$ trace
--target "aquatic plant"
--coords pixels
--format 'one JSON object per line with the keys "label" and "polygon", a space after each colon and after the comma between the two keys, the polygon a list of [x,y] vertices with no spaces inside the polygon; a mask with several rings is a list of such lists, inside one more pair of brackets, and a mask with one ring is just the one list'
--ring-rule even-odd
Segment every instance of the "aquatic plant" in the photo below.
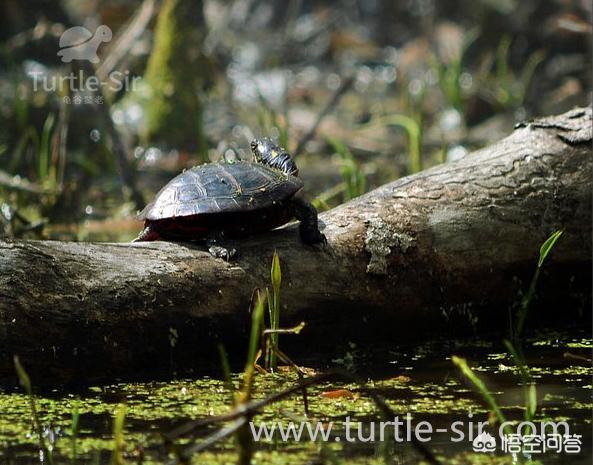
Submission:
{"label": "aquatic plant", "polygon": [[34,393],[33,395],[32,385],[28,374],[22,365],[18,356],[15,355],[13,359],[15,368],[20,384],[25,391],[29,400],[33,424],[38,440],[39,449],[42,461],[47,460],[48,465],[53,465],[53,449],[47,445],[44,438],[43,430],[38,413]]}
{"label": "aquatic plant", "polygon": [[[252,316],[251,327],[247,358],[243,376],[242,387],[235,397],[235,408],[243,408],[252,399],[256,361],[264,322],[264,307],[266,300],[266,296],[262,293],[256,290],[255,299],[255,304],[252,311]],[[242,418],[236,422],[233,428],[236,433],[237,444],[239,456],[238,465],[249,465],[252,459],[254,446],[253,437],[249,428],[249,422],[252,418],[252,415],[247,414]]]}
{"label": "aquatic plant", "polygon": [[80,414],[79,409],[78,402],[76,402],[73,407],[71,417],[70,435],[71,451],[71,464],[74,465],[76,464],[78,458],[77,441],[78,435]]}
{"label": "aquatic plant", "polygon": [[533,77],[538,66],[545,59],[545,52],[541,50],[537,50],[530,54],[521,70],[517,73],[513,72],[509,64],[509,57],[512,40],[510,36],[506,35],[500,40],[495,54],[494,63],[494,71],[484,78],[481,86],[482,92],[485,98],[491,101],[503,110],[513,110],[521,107],[524,103]]}
{"label": "aquatic plant", "polygon": [[537,408],[537,390],[536,385],[529,372],[529,369],[525,362],[523,357],[509,340],[503,340],[504,343],[507,350],[512,357],[521,377],[524,390],[524,402],[525,408],[524,417],[526,421],[530,422],[534,419]]}
{"label": "aquatic plant", "polygon": [[[458,367],[463,375],[472,383],[487,405],[495,415],[499,423],[502,424],[506,422],[506,419],[501,409],[496,400],[492,395],[482,380],[472,369],[464,358],[453,356],[450,358],[454,364]],[[511,434],[509,429],[507,434]]]}
{"label": "aquatic plant", "polygon": [[344,189],[344,200],[346,201],[359,196],[366,192],[366,177],[359,163],[357,163],[352,153],[344,143],[333,137],[328,137],[327,140],[335,152],[340,157],[341,169],[340,168]]}
{"label": "aquatic plant", "polygon": [[405,132],[407,136],[410,172],[415,173],[423,170],[423,165],[422,155],[421,151],[423,133],[422,112],[417,109],[407,114],[390,114],[378,117],[366,125],[366,127],[383,126],[394,126],[402,128]]}
{"label": "aquatic plant", "polygon": [[[516,323],[513,331],[512,318],[510,332],[514,341],[520,341],[529,306],[535,294],[536,286],[541,269],[547,257],[561,235],[563,231],[555,231],[542,244],[539,251],[539,257],[536,269],[530,283],[529,289],[523,297],[516,318]],[[537,387],[531,376],[522,354],[521,346],[515,347],[511,341],[503,340],[504,344],[512,358],[521,377],[524,391],[524,418],[527,422],[531,422],[535,416],[537,408]],[[453,356],[452,361],[461,371],[464,376],[470,380],[501,424],[506,421],[500,407],[483,382],[468,365],[465,359]],[[504,433],[509,434],[506,429]]]}
{"label": "aquatic plant", "polygon": [[125,436],[124,431],[126,411],[126,406],[123,404],[119,404],[115,411],[113,427],[113,433],[114,441],[112,455],[112,465],[125,465],[124,455],[125,445]]}
{"label": "aquatic plant", "polygon": [[279,347],[279,335],[277,331],[279,329],[280,315],[280,289],[282,277],[279,257],[276,250],[273,255],[271,269],[270,273],[271,277],[272,290],[271,295],[266,287],[270,325],[272,331],[270,335],[270,341],[273,347],[267,347],[266,352],[266,369],[276,370],[277,366],[277,355],[274,346],[277,350]]}
{"label": "aquatic plant", "polygon": [[514,326],[511,318],[511,323],[510,332],[512,340],[518,340],[522,335],[523,329],[530,305],[536,293],[536,287],[543,264],[552,249],[563,232],[561,231],[556,231],[551,234],[541,246],[539,252],[539,257],[538,262],[527,292],[523,297],[518,311],[516,317]]}
{"label": "aquatic plant", "polygon": [[447,60],[443,59],[436,54],[432,54],[429,61],[432,68],[438,76],[438,83],[442,93],[450,106],[459,112],[460,116],[465,114],[465,104],[467,96],[463,83],[463,76],[464,72],[463,65],[465,59],[469,48],[478,37],[478,30],[472,30],[466,33],[458,52],[452,56]]}

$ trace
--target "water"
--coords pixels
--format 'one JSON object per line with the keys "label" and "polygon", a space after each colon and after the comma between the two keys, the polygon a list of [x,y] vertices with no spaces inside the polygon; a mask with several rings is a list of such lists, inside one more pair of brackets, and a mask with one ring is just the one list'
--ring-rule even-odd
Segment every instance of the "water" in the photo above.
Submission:
{"label": "water", "polygon": [[[496,454],[473,452],[469,435],[477,435],[477,424],[492,417],[482,398],[451,362],[451,355],[463,356],[491,391],[508,420],[521,420],[524,414],[525,392],[518,370],[499,339],[486,340],[474,338],[465,340],[436,340],[411,348],[386,348],[372,355],[353,346],[345,353],[337,354],[334,363],[355,371],[368,381],[368,385],[386,398],[389,406],[404,423],[409,412],[414,425],[427,420],[436,431],[425,445],[447,464],[481,463],[492,464],[513,463],[511,455],[501,453],[499,440]],[[75,393],[55,391],[36,397],[36,405],[48,444],[54,440],[54,463],[70,463],[74,445],[71,434],[72,412],[77,409],[80,414],[76,446],[76,463],[110,463],[112,455],[113,414],[119,404],[126,404],[125,456],[128,462],[164,463],[168,455],[161,434],[187,421],[228,412],[232,396],[222,380],[211,377],[163,382],[118,384],[84,388]],[[378,441],[379,417],[374,403],[359,386],[351,383],[329,382],[308,390],[312,426],[321,421],[325,428],[332,423],[329,442],[291,441],[265,441],[256,445],[256,464],[324,463],[319,457],[334,455],[344,464],[421,464],[421,457],[410,442]],[[590,359],[592,344],[590,333],[578,330],[539,333],[524,346],[527,365],[537,385],[537,410],[534,422],[565,420],[572,434],[582,435],[580,454],[535,453],[531,456],[544,464],[591,464],[591,413],[592,371]],[[34,432],[29,398],[17,392],[0,394],[0,464],[39,464],[38,438]],[[297,396],[266,408],[262,415],[255,417],[256,426],[280,419],[284,425],[305,419],[302,400]],[[257,375],[255,397],[259,399],[293,385],[298,380],[292,372]],[[236,463],[234,441],[228,440],[194,457],[193,463]],[[200,439],[216,430],[213,426],[196,431]],[[349,433],[354,442],[347,441],[345,426],[347,416],[351,421]],[[184,444],[196,440],[184,435],[179,442]],[[241,375],[232,377],[236,388],[240,385]],[[387,427],[385,437],[393,438],[394,430]],[[462,433],[466,436],[463,441],[451,442]],[[365,441],[372,436],[373,427],[376,441]],[[453,435],[452,423],[459,422]],[[494,428],[486,425],[486,431],[494,432]]]}

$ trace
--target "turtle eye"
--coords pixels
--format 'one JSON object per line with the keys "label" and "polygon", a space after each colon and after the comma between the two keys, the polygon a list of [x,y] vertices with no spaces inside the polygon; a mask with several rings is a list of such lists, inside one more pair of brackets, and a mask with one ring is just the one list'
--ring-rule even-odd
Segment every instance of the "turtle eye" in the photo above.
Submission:
{"label": "turtle eye", "polygon": [[257,161],[261,160],[262,156],[262,146],[261,141],[257,140],[259,139],[255,139],[251,141],[250,146],[253,156]]}

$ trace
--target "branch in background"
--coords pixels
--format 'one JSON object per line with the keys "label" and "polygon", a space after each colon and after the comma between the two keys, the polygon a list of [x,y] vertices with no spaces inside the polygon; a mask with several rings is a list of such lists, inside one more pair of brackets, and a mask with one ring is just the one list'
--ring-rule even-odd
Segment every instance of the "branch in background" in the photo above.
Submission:
{"label": "branch in background", "polygon": [[155,15],[160,3],[158,0],[144,0],[144,1],[123,29],[123,31],[115,41],[113,46],[109,50],[109,52],[95,73],[99,77],[100,81],[104,81],[108,76],[128,54],[135,43],[145,31]]}
{"label": "branch in background", "polygon": [[[96,87],[95,95],[102,99],[103,104],[96,104],[94,98],[92,107],[99,117],[111,141],[113,151],[119,168],[119,172],[122,182],[130,191],[130,195],[136,209],[140,210],[146,205],[142,194],[137,186],[136,174],[128,159],[128,155],[131,151],[123,137],[119,133],[115,127],[111,117],[107,100],[102,92],[101,85]],[[95,75],[94,67],[89,63],[85,61],[74,61],[75,69],[77,68],[89,76]]]}
{"label": "branch in background", "polygon": [[20,32],[8,39],[4,45],[7,51],[11,53],[19,53],[24,48],[33,43],[38,43],[48,39],[55,41],[57,46],[59,39],[66,27],[62,24],[49,22],[47,19],[41,18],[33,28]]}
{"label": "branch in background", "polygon": [[327,104],[318,115],[317,118],[312,126],[300,139],[294,152],[293,152],[295,156],[299,155],[303,150],[306,145],[314,136],[319,126],[323,120],[337,105],[342,97],[350,88],[354,82],[354,77],[351,76],[344,79]]}
{"label": "branch in background", "polygon": [[57,190],[45,188],[36,183],[30,181],[19,175],[12,175],[4,171],[0,170],[0,186],[7,189],[41,195],[47,195],[58,194]]}

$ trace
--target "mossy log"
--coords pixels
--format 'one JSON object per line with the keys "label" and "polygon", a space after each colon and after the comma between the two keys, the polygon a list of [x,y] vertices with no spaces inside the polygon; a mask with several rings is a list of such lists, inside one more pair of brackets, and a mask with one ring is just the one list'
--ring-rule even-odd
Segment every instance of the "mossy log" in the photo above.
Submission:
{"label": "mossy log", "polygon": [[223,343],[231,354],[244,355],[249,327],[248,305],[254,289],[269,285],[271,256],[276,249],[282,264],[282,326],[305,321],[307,326],[299,336],[282,336],[281,345],[298,361],[321,353],[332,356],[349,340],[367,344],[392,343],[418,337],[419,333],[452,331],[470,327],[477,332],[506,327],[509,308],[519,300],[534,271],[540,245],[555,230],[565,231],[545,263],[538,287],[538,295],[526,327],[542,322],[549,308],[553,316],[584,324],[578,308],[590,315],[592,206],[592,113],[590,108],[525,123],[502,141],[459,160],[392,182],[321,215],[328,244],[324,251],[302,245],[294,225],[235,243],[241,257],[231,264],[211,257],[202,246],[161,242],[125,244],[30,241],[0,241],[0,374],[8,382],[14,381],[12,356],[18,353],[36,384],[164,376],[218,365],[217,343]]}

